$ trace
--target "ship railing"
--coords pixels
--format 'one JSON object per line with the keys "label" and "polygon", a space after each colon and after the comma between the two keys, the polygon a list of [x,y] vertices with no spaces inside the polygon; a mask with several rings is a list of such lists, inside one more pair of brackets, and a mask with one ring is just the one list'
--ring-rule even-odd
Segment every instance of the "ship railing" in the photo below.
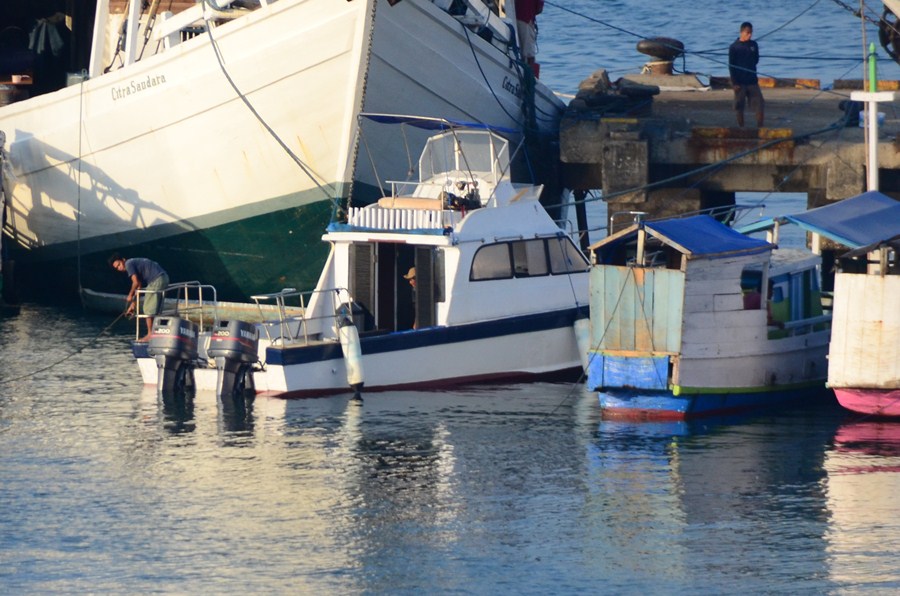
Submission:
{"label": "ship railing", "polygon": [[307,345],[312,342],[322,340],[330,328],[334,331],[333,336],[337,338],[337,330],[344,317],[350,317],[361,330],[363,322],[358,318],[362,316],[362,310],[354,301],[347,288],[331,288],[306,291],[299,291],[293,288],[285,288],[278,292],[250,296],[256,304],[263,318],[263,308],[274,304],[278,319],[264,319],[260,325],[268,341],[273,345]]}
{"label": "ship railing", "polygon": [[461,217],[458,212],[447,212],[435,210],[427,210],[415,208],[385,208],[378,205],[374,205],[362,208],[351,207],[348,212],[348,224],[355,227],[377,230],[403,230],[422,229],[441,230],[454,224],[450,222]]}
{"label": "ship railing", "polygon": [[805,335],[818,331],[826,330],[830,328],[832,319],[832,314],[825,314],[816,316],[773,324],[769,323],[769,339],[778,339],[786,337]]}
{"label": "ship railing", "polygon": [[[218,302],[215,288],[207,284],[202,284],[198,281],[189,281],[170,284],[161,292],[144,289],[138,289],[136,296],[136,339],[140,337],[142,320],[152,317],[161,316],[175,316],[196,322],[202,330],[207,330],[213,327],[218,320]],[[159,315],[149,314],[144,313],[143,305],[151,294],[158,294],[162,304]]]}
{"label": "ship railing", "polygon": [[[150,31],[143,31],[144,37],[157,43],[168,41],[169,45],[176,45],[181,34],[189,30],[193,27],[204,26],[206,21],[217,22],[233,20],[257,9],[244,7],[234,8],[230,6],[235,0],[218,0],[214,5],[200,2],[174,15],[167,13],[160,14],[158,22],[150,21]],[[264,7],[277,0],[259,0],[260,7]]]}

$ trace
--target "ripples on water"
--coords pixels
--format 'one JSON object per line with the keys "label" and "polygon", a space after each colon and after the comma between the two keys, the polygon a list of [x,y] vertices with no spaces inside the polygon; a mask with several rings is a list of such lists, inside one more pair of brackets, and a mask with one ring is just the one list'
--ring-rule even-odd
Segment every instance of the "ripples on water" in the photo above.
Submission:
{"label": "ripples on water", "polygon": [[158,400],[153,387],[142,387],[127,348],[130,325],[117,326],[110,337],[90,343],[110,321],[80,313],[26,306],[18,317],[0,320],[3,380],[40,369],[91,343],[83,352],[44,372],[0,385],[0,583],[11,593],[91,592],[136,593],[496,593],[705,593],[766,592],[851,593],[864,586],[876,590],[900,587],[896,557],[900,544],[894,496],[900,488],[900,430],[891,424],[855,421],[832,404],[748,418],[694,423],[640,424],[600,420],[595,396],[578,386],[540,383],[439,392],[391,392],[366,395],[362,405],[343,397],[289,401],[257,398],[244,413],[223,406],[205,392],[186,402]]}
{"label": "ripples on water", "polygon": [[[891,592],[900,587],[897,495],[900,491],[900,426],[857,419],[830,405],[741,419],[684,424],[632,424],[600,420],[596,397],[579,386],[542,384],[473,388],[450,392],[403,392],[366,395],[361,406],[343,397],[285,402],[260,398],[243,414],[203,393],[186,402],[158,401],[154,388],[143,388],[127,347],[131,325],[116,326],[111,337],[95,338],[111,321],[73,311],[26,306],[19,316],[0,320],[0,583],[7,593],[704,593],[780,592],[821,593]],[[691,50],[728,46],[741,20],[754,20],[758,39],[809,5],[759,0],[737,4],[701,0],[687,5],[573,0],[564,6],[641,34],[677,37]],[[578,19],[549,4],[540,20],[542,75],[555,89],[571,92],[595,68],[634,73],[646,59],[634,50],[636,39]],[[860,55],[859,23],[831,2],[821,1],[811,13],[761,43],[763,73],[840,79],[846,64],[769,59],[766,54]],[[687,69],[724,74],[718,63],[690,56]],[[63,359],[85,344],[84,351],[38,374],[10,381]],[[895,64],[885,64],[883,76],[897,78]]]}

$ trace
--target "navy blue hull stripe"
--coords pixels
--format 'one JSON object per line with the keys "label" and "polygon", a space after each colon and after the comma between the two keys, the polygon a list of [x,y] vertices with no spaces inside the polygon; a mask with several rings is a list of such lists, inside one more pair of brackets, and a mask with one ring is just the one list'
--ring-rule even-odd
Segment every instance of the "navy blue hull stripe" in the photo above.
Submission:
{"label": "navy blue hull stripe", "polygon": [[[361,351],[363,355],[379,354],[440,345],[445,345],[483,339],[570,327],[579,316],[580,309],[572,308],[564,310],[513,317],[492,321],[448,327],[437,327],[399,332],[381,335],[361,336]],[[320,361],[325,361],[344,358],[339,344],[323,344],[310,346],[278,348],[267,348],[266,359],[268,364],[285,366]]]}

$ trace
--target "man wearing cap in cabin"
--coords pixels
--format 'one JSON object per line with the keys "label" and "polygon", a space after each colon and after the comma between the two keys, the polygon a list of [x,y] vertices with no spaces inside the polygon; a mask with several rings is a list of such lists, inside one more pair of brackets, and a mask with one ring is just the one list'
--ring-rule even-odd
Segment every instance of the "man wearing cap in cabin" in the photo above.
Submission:
{"label": "man wearing cap in cabin", "polygon": [[118,271],[125,272],[130,278],[133,283],[126,299],[128,306],[125,312],[129,315],[135,311],[137,291],[143,289],[147,292],[143,295],[141,312],[146,316],[147,335],[137,341],[147,341],[152,330],[153,316],[160,314],[162,303],[161,294],[169,284],[169,278],[167,273],[157,262],[144,258],[136,258],[126,259],[115,253],[108,258],[109,264]]}
{"label": "man wearing cap in cabin", "polygon": [[759,59],[759,49],[757,43],[752,40],[753,28],[751,22],[742,22],[739,37],[729,48],[729,70],[734,92],[734,105],[738,126],[744,127],[744,107],[748,100],[756,110],[756,122],[758,128],[762,128],[764,124],[764,100],[758,83],[757,66]]}
{"label": "man wearing cap in cabin", "polygon": [[[416,313],[416,271],[415,267],[411,267],[408,271],[406,275],[403,276],[404,279],[408,280],[412,290],[412,296],[413,312]],[[413,329],[417,329],[417,320],[414,319]]]}

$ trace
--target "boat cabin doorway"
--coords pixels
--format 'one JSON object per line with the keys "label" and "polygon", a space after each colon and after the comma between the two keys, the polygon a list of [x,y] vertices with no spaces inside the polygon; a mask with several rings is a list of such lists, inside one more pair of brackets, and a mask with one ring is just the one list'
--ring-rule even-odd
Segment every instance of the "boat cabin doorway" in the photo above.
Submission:
{"label": "boat cabin doorway", "polygon": [[349,291],[364,314],[364,324],[359,328],[361,332],[380,332],[399,331],[434,326],[436,322],[437,303],[443,300],[443,270],[441,252],[432,247],[413,246],[397,243],[355,243],[350,246]]}

